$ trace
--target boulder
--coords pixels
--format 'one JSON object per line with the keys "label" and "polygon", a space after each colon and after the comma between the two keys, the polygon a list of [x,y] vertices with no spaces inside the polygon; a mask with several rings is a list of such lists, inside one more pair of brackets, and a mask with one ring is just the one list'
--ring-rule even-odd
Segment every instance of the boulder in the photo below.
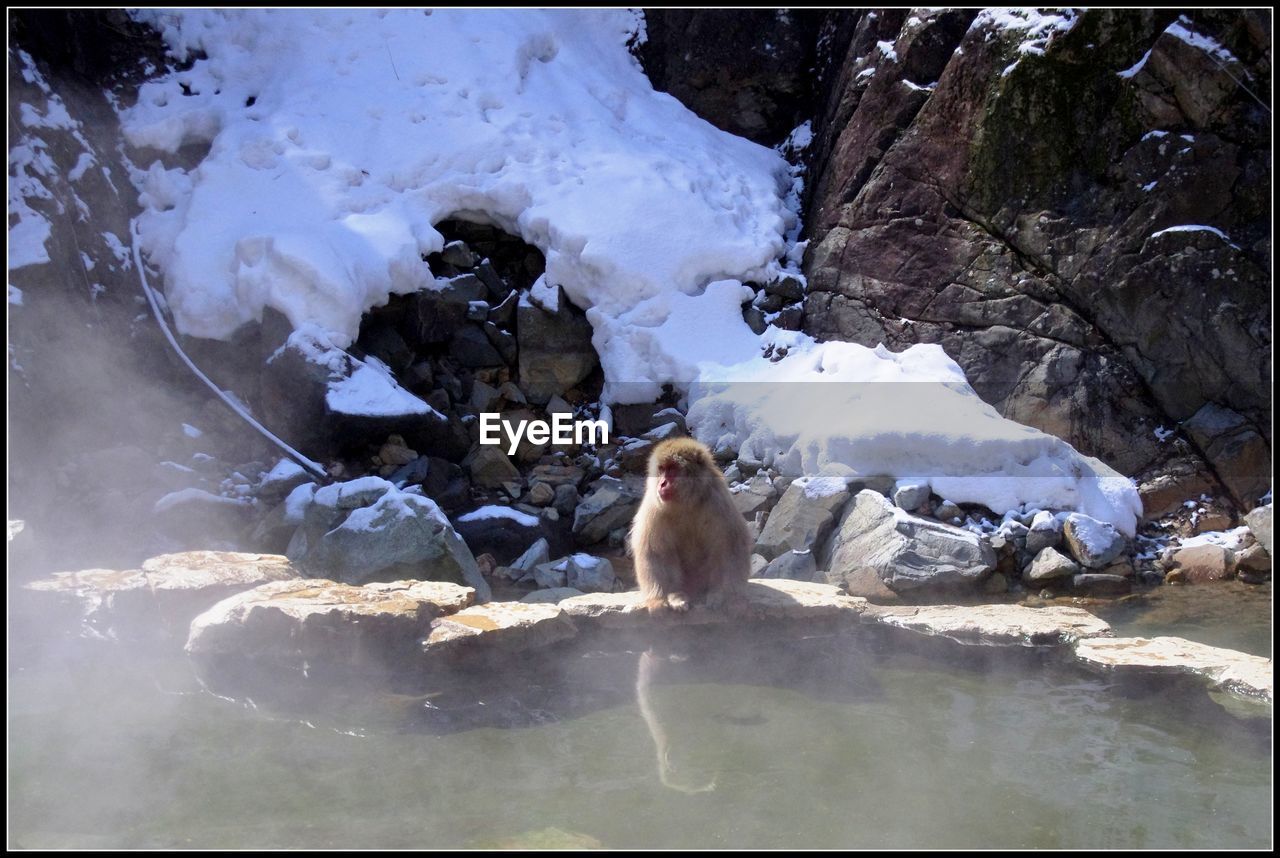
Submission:
{"label": "boulder", "polygon": [[520,385],[532,403],[545,404],[553,396],[563,394],[583,380],[599,365],[599,359],[591,342],[592,328],[581,311],[571,305],[556,286],[559,295],[557,312],[550,313],[527,300],[521,300],[518,306],[516,323]]}
{"label": "boulder", "polygon": [[191,551],[151,557],[137,570],[94,569],[60,573],[25,585],[28,590],[51,595],[98,634],[121,639],[145,639],[158,636],[185,640],[188,627],[195,616],[227,597],[263,584],[297,578],[298,572],[285,556],[213,551]]}
{"label": "boulder", "polygon": [[1079,513],[1073,513],[1067,517],[1063,527],[1063,534],[1070,553],[1081,565],[1089,569],[1100,569],[1110,564],[1124,552],[1127,544],[1125,538],[1110,523],[1100,521]]}
{"label": "boulder", "polygon": [[355,673],[394,674],[415,660],[420,640],[429,632],[433,618],[463,610],[473,603],[474,590],[451,583],[415,581],[377,582],[356,586],[320,579],[303,579],[266,584],[222,600],[192,621],[186,649],[206,670],[222,668],[236,674],[249,664],[302,678],[337,670]]}
{"label": "boulder", "polygon": [[1273,504],[1269,503],[1263,506],[1256,507],[1247,514],[1245,518],[1247,525],[1259,544],[1263,546],[1269,556],[1273,554],[1272,544],[1272,512]]}
{"label": "boulder", "polygon": [[1038,553],[1033,561],[1023,572],[1023,580],[1030,586],[1039,586],[1047,582],[1076,575],[1081,571],[1079,565],[1070,558],[1050,547],[1045,547]]}
{"label": "boulder", "polygon": [[604,541],[612,531],[627,526],[638,508],[643,494],[643,483],[629,482],[605,476],[595,483],[592,490],[578,505],[574,513],[573,532],[580,545],[591,545]]}
{"label": "boulder", "polygon": [[976,584],[996,567],[996,554],[986,541],[972,532],[910,515],[895,508],[883,495],[864,489],[857,494],[840,524],[839,530],[832,543],[833,548],[827,574],[829,583],[839,583],[846,574],[867,567],[875,569],[887,586],[896,592],[961,584]]}
{"label": "boulder", "polygon": [[833,477],[808,477],[798,479],[791,483],[770,513],[768,520],[756,543],[754,551],[770,560],[789,550],[802,550],[821,551],[835,526],[836,519],[851,495],[845,480]]}
{"label": "boulder", "polygon": [[1182,580],[1193,583],[1230,578],[1228,549],[1218,544],[1202,544],[1178,549],[1172,556],[1171,570],[1179,572]]}
{"label": "boulder", "polygon": [[1270,659],[1205,645],[1175,637],[1150,638],[1096,638],[1078,643],[1075,648],[1076,657],[1088,664],[1110,671],[1133,674],[1167,673],[1196,675],[1208,681],[1211,686],[1245,696],[1271,702],[1273,695],[1273,665]]}
{"label": "boulder", "polygon": [[301,523],[286,553],[299,569],[312,576],[324,576],[352,584],[403,579],[449,581],[474,588],[479,602],[490,599],[489,586],[480,575],[473,554],[435,502],[419,494],[397,489],[390,483],[374,476],[320,488],[304,506]]}

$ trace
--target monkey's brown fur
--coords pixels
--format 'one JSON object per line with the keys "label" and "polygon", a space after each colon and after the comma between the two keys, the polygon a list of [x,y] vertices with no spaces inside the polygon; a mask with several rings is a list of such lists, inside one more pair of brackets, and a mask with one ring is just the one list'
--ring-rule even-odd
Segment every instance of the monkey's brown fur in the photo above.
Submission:
{"label": "monkey's brown fur", "polygon": [[[647,608],[652,612],[668,607],[677,611],[687,610],[691,601],[705,597],[710,606],[742,603],[750,569],[749,557],[752,540],[747,524],[732,502],[730,492],[706,445],[690,438],[664,440],[653,449],[649,462],[646,490],[630,532],[629,547],[635,562],[635,573]],[[669,500],[660,496],[672,486]]]}

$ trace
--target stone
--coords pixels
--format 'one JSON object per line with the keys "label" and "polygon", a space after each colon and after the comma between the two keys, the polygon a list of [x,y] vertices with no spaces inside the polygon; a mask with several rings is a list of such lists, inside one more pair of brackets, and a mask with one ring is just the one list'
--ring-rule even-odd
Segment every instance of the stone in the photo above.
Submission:
{"label": "stone", "polygon": [[[816,563],[812,550],[807,549],[799,551],[793,550],[782,553],[773,559],[758,577],[769,579],[782,578],[801,581],[814,581],[817,573]],[[827,583],[824,578],[820,583]]]}
{"label": "stone", "polygon": [[778,492],[769,476],[764,473],[758,473],[748,481],[731,487],[731,496],[735,509],[745,517],[752,518],[758,512],[770,510],[778,496]]}
{"label": "stone", "polygon": [[576,487],[569,484],[563,484],[555,487],[554,494],[553,508],[559,513],[566,516],[574,514],[580,499]]}
{"label": "stone", "polygon": [[1030,527],[1025,536],[1025,547],[1028,552],[1037,555],[1046,548],[1057,548],[1061,542],[1063,526],[1056,516],[1047,511],[1040,511],[1033,517]]}
{"label": "stone", "polygon": [[1205,512],[1194,515],[1193,533],[1198,534],[1222,531],[1231,528],[1233,524],[1233,518],[1224,511],[1208,507]]}
{"label": "stone", "polygon": [[470,269],[477,264],[477,259],[465,242],[457,240],[446,243],[440,254],[443,261],[458,268]]}
{"label": "stone", "polygon": [[500,446],[480,446],[469,465],[469,471],[473,484],[482,488],[499,488],[506,482],[520,479],[520,473]]}
{"label": "stone", "polygon": [[484,329],[469,325],[458,329],[450,341],[449,353],[461,366],[474,368],[499,366],[504,363],[503,357],[490,341]]}
{"label": "stone", "polygon": [[797,478],[786,490],[770,514],[765,527],[755,545],[755,552],[771,560],[786,551],[807,549],[817,552],[821,551],[835,526],[837,516],[848,501],[850,494],[844,479],[831,477]]}
{"label": "stone", "polygon": [[1244,517],[1247,525],[1259,544],[1263,546],[1269,556],[1273,554],[1272,544],[1272,510],[1273,504],[1269,503],[1263,506],[1256,507]]}
{"label": "stone", "polygon": [[878,571],[872,567],[864,566],[843,573],[842,578],[843,588],[850,596],[863,597],[876,604],[891,604],[900,601],[898,595],[886,586]]}
{"label": "stone", "polygon": [[958,524],[964,517],[963,510],[956,504],[950,501],[944,500],[935,507],[933,514],[937,520],[953,524]]}
{"label": "stone", "polygon": [[540,587],[572,587],[584,592],[611,592],[615,589],[616,579],[612,565],[607,559],[582,553],[577,553],[555,561],[538,565],[534,571],[535,580]]}
{"label": "stone", "polygon": [[491,553],[499,564],[508,565],[542,537],[544,532],[536,512],[529,514],[501,504],[491,504],[468,512],[453,519],[454,525],[459,534],[473,550]]}
{"label": "stone", "polygon": [[432,621],[430,632],[420,645],[425,654],[460,655],[489,652],[510,653],[543,647],[575,636],[578,632],[569,617],[556,604],[530,604],[514,602],[502,602],[471,607]]}
{"label": "stone", "polygon": [[983,605],[961,606],[939,605],[911,607],[879,607],[867,611],[866,618],[885,625],[948,637],[961,642],[1024,646],[1055,646],[1072,644],[1082,640],[1108,637],[1111,633],[1110,625],[1080,608],[1060,606],[1034,608],[1017,605]]}
{"label": "stone", "polygon": [[246,663],[305,678],[336,670],[394,675],[411,663],[434,618],[459,611],[473,604],[474,590],[451,583],[403,580],[355,586],[322,579],[301,579],[264,584],[219,602],[192,620],[185,650],[203,666],[224,666],[233,673],[240,673]]}
{"label": "stone", "polygon": [[1185,422],[1183,427],[1205,453],[1218,475],[1241,507],[1249,507],[1270,488],[1271,458],[1270,447],[1248,418],[1236,411],[1209,401]]}
{"label": "stone", "polygon": [[1081,565],[1089,569],[1100,569],[1108,565],[1118,557],[1126,549],[1126,540],[1110,523],[1097,520],[1079,513],[1072,513],[1067,518],[1063,527],[1063,534],[1070,553]]}
{"label": "stone", "polygon": [[480,380],[476,380],[473,384],[470,399],[471,405],[481,412],[491,411],[500,397],[498,389]]}
{"label": "stone", "polygon": [[541,507],[548,506],[555,500],[556,491],[550,484],[543,482],[535,482],[530,487],[528,495],[528,502],[533,505]]}
{"label": "stone", "polygon": [[553,395],[562,395],[587,377],[600,363],[591,341],[593,330],[582,312],[573,307],[561,292],[556,314],[549,313],[526,301],[521,301],[517,308],[518,365],[521,386],[532,404],[545,404]]}
{"label": "stone", "polygon": [[400,435],[392,435],[380,448],[378,454],[379,459],[386,465],[399,466],[406,465],[418,459],[420,454],[408,447]]}
{"label": "stone", "polygon": [[996,553],[985,540],[972,532],[910,515],[894,507],[885,497],[874,491],[862,490],[856,496],[846,512],[835,537],[826,579],[832,583],[840,582],[845,574],[866,567],[874,568],[887,586],[896,592],[961,584],[977,584],[996,567]]}
{"label": "stone", "polygon": [[188,551],[157,556],[144,561],[139,570],[92,569],[60,573],[24,585],[25,589],[51,595],[98,634],[121,639],[142,640],[155,637],[185,641],[188,626],[197,615],[232,595],[267,583],[297,578],[300,572],[282,555],[213,551]]}
{"label": "stone", "polygon": [[327,577],[351,584],[409,579],[447,581],[474,588],[479,602],[490,599],[490,588],[479,572],[474,556],[437,504],[427,497],[398,489],[384,479],[367,477],[318,489],[303,509],[303,519],[286,552],[293,564],[310,577]]}
{"label": "stone", "polygon": [[1171,573],[1175,571],[1180,572],[1179,579],[1192,583],[1224,579],[1231,576],[1228,569],[1228,551],[1223,546],[1212,544],[1204,544],[1179,549],[1173,553]]}
{"label": "stone", "polygon": [[582,591],[569,587],[553,587],[534,591],[522,597],[519,602],[527,604],[556,604],[568,598],[583,595]]}
{"label": "stone", "polygon": [[1041,550],[1023,573],[1023,580],[1027,582],[1029,586],[1037,586],[1049,581],[1079,574],[1081,570],[1078,564],[1068,557],[1049,546]]}
{"label": "stone", "polygon": [[915,512],[928,501],[930,494],[930,488],[928,484],[902,483],[895,488],[893,495],[893,501],[896,506],[909,512]]}
{"label": "stone", "polygon": [[1272,568],[1271,559],[1262,544],[1256,543],[1240,551],[1236,552],[1234,556],[1234,569],[1237,577],[1246,582],[1254,584],[1263,583],[1270,579]]}
{"label": "stone", "polygon": [[1081,642],[1075,646],[1075,656],[1088,664],[1110,671],[1143,674],[1158,673],[1189,674],[1202,677],[1213,687],[1247,697],[1251,697],[1270,702],[1273,698],[1273,665],[1270,659],[1197,643],[1176,637],[1157,637],[1153,638],[1098,638]]}
{"label": "stone", "polygon": [[574,512],[573,533],[581,545],[591,545],[604,541],[614,529],[627,525],[633,517],[643,495],[643,483],[636,484],[609,477],[605,477],[595,483],[591,492],[579,503]]}

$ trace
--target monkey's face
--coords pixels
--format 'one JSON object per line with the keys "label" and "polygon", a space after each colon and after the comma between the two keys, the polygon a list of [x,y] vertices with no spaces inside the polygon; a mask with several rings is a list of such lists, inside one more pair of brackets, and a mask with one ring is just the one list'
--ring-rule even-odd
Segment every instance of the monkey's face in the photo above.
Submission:
{"label": "monkey's face", "polygon": [[687,489],[684,485],[688,478],[683,469],[676,461],[669,461],[660,464],[657,470],[657,490],[659,500],[663,503],[669,503],[681,498],[686,493]]}

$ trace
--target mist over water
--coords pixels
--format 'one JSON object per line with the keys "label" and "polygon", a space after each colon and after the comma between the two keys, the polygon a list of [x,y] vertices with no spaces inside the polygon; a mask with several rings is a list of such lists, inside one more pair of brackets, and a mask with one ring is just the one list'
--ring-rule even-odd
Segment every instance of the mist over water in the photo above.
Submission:
{"label": "mist over water", "polygon": [[1264,847],[1270,844],[1270,709],[1253,718],[1231,716],[1195,684],[1114,684],[1031,649],[999,650],[935,642],[906,647],[904,635],[859,628],[852,633],[794,638],[707,630],[650,637],[599,634],[487,667],[460,665],[396,693],[303,681],[267,696],[233,699],[205,691],[184,658],[91,640],[29,641],[10,658],[10,845],[18,847],[399,848],[598,844],[610,848]]}

